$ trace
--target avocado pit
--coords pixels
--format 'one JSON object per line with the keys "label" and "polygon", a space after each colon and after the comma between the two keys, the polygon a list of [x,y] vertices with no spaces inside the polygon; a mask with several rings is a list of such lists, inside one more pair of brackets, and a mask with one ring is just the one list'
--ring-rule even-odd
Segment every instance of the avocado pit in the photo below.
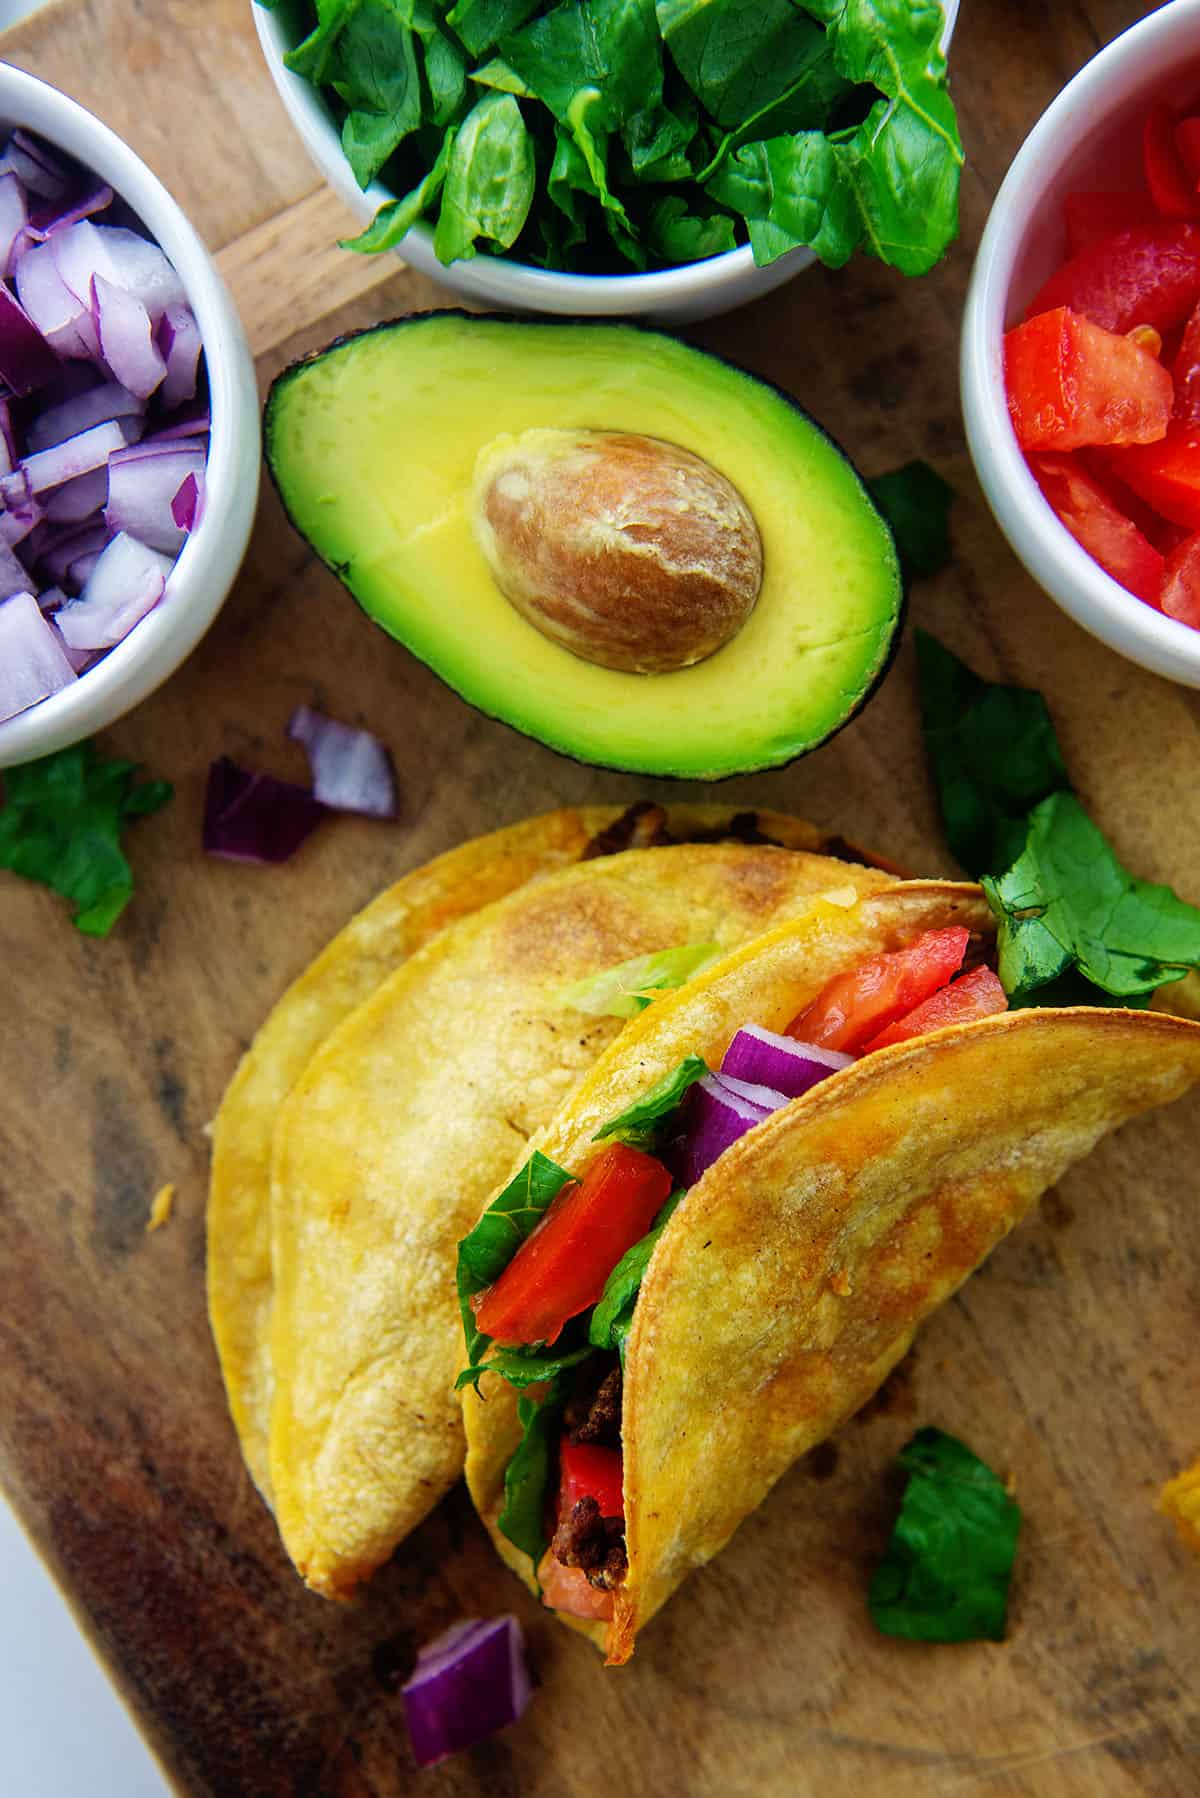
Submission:
{"label": "avocado pit", "polygon": [[481,448],[474,468],[473,523],[476,538],[496,584],[518,612],[545,635],[586,661],[625,672],[648,674],[682,669],[712,656],[741,629],[758,599],[763,579],[763,549],[757,524],[744,498],[729,480],[707,461],[675,444],[637,433],[533,428],[515,436],[498,436]]}

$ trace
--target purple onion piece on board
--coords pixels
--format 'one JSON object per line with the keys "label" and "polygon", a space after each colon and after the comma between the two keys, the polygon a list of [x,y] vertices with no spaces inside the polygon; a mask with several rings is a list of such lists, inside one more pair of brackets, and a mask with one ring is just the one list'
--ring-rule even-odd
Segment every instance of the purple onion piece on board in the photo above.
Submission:
{"label": "purple onion piece on board", "polygon": [[230,859],[263,864],[278,864],[286,860],[297,850],[326,813],[310,791],[262,772],[244,769],[225,756],[210,765],[206,795],[202,842],[205,852]]}
{"label": "purple onion piece on board", "polygon": [[393,818],[398,814],[394,772],[388,751],[374,734],[338,722],[304,705],[296,710],[288,724],[288,736],[304,746],[312,769],[314,795],[328,808],[382,818]]}
{"label": "purple onion piece on board", "polygon": [[425,1767],[481,1742],[521,1717],[530,1701],[532,1689],[524,1655],[524,1644],[519,1625],[513,1616],[457,1624],[420,1649],[415,1670],[402,1690],[413,1755],[418,1764]]}

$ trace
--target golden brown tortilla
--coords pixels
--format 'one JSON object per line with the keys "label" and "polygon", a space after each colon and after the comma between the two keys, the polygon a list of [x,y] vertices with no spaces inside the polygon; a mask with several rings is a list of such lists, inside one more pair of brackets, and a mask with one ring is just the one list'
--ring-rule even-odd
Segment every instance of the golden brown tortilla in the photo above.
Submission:
{"label": "golden brown tortilla", "polygon": [[[249,1471],[265,1500],[271,1502],[267,1441],[272,1386],[268,1325],[273,1292],[269,1216],[271,1144],[279,1108],[318,1046],[383,980],[440,930],[544,874],[578,862],[592,840],[623,816],[619,807],[568,808],[526,820],[464,844],[400,879],[354,917],[282,996],[241,1061],[215,1120],[208,1214],[207,1282],[210,1317],[231,1412]],[[758,812],[761,831],[788,848],[820,853],[827,839],[815,826],[780,813]],[[728,825],[733,807],[714,805],[672,805],[667,825],[679,837]]]}
{"label": "golden brown tortilla", "polygon": [[[1105,1133],[1138,1112],[1177,1097],[1200,1076],[1200,1026],[1161,1014],[1079,1009],[1014,1012],[949,1029],[866,1056],[740,1138],[685,1197],[665,1230],[644,1277],[627,1346],[622,1425],[629,1568],[612,1625],[578,1624],[619,1664],[631,1654],[637,1632],[693,1568],[710,1559],[792,1462],[832,1432],[878,1388],[926,1317],[955,1290],[1051,1184]],[[822,904],[724,961],[632,1022],[533,1146],[578,1175],[598,1151],[594,1133],[691,1052],[717,1063],[738,1026],[750,1020],[781,1029],[833,974],[867,956],[954,921],[990,930],[987,909],[975,888],[914,882],[863,898],[850,912]],[[520,1435],[512,1389],[488,1377],[483,1400],[464,1393],[468,1486],[501,1554],[535,1590],[531,1562],[496,1530],[505,1469]]]}
{"label": "golden brown tortilla", "polygon": [[284,1543],[310,1586],[342,1597],[386,1558],[460,1473],[463,1454],[461,1413],[452,1388],[462,1348],[454,1284],[455,1247],[493,1188],[622,1026],[620,1020],[572,1011],[559,998],[563,988],[632,956],[703,939],[731,948],[803,909],[818,892],[836,891],[851,906],[857,894],[893,884],[886,874],[800,851],[723,842],[630,851],[550,874],[444,930],[403,965],[322,1043],[280,1111],[275,1136],[271,1205],[274,1293],[269,1340],[275,1387],[269,1425],[270,1486]]}

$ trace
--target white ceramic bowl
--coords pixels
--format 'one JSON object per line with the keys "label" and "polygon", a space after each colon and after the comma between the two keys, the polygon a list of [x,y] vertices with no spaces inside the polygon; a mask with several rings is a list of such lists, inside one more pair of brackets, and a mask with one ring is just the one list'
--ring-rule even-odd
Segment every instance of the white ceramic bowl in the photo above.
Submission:
{"label": "white ceramic bowl", "polygon": [[212,419],[203,510],[172,571],[163,598],[106,657],[69,686],[0,725],[0,769],[50,753],[106,727],[155,690],[194,648],[219,612],[244,556],[255,514],[260,466],[259,410],[253,364],[236,309],[203,242],[157,177],[109,128],[61,92],[8,65],[0,63],[0,134],[23,125],[94,171],[130,205],[176,267],[200,327],[207,366]]}
{"label": "white ceramic bowl", "polygon": [[1135,598],[1109,576],[1073,538],[1046,502],[1020,451],[1007,413],[1003,377],[1003,334],[1067,254],[1061,202],[1067,192],[1083,189],[1117,190],[1141,186],[1141,127],[1152,102],[1194,100],[1200,73],[1200,0],[1172,0],[1103,49],[1067,86],[1042,116],[1017,154],[993,204],[973,274],[964,321],[961,361],[962,398],[969,445],[983,489],[1000,527],[1031,574],[1061,608],[1098,639],[1140,665],[1189,686],[1200,687],[1200,633]]}
{"label": "white ceramic bowl", "polygon": [[[420,222],[405,237],[397,250],[409,264],[461,295],[505,311],[585,316],[649,317],[663,323],[683,323],[717,315],[765,295],[816,261],[808,248],[796,249],[765,268],[756,267],[749,245],[701,262],[654,273],[607,276],[561,274],[485,254],[446,266],[434,254],[432,228]],[[283,56],[291,46],[284,7],[271,10],[254,3],[253,10],[260,41],[279,94],[313,162],[345,203],[366,223],[396,194],[378,181],[361,191],[342,150],[337,124],[316,88],[284,67]],[[948,50],[961,0],[943,0],[946,20],[942,43]]]}

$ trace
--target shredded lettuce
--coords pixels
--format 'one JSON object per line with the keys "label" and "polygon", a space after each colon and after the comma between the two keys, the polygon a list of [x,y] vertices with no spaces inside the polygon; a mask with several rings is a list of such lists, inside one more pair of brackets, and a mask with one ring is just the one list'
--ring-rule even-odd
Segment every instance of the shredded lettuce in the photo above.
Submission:
{"label": "shredded lettuce", "polygon": [[563,1005],[592,1014],[631,1018],[651,1004],[656,992],[680,987],[721,956],[721,947],[713,942],[688,945],[638,956],[604,970],[560,991],[556,996]]}

